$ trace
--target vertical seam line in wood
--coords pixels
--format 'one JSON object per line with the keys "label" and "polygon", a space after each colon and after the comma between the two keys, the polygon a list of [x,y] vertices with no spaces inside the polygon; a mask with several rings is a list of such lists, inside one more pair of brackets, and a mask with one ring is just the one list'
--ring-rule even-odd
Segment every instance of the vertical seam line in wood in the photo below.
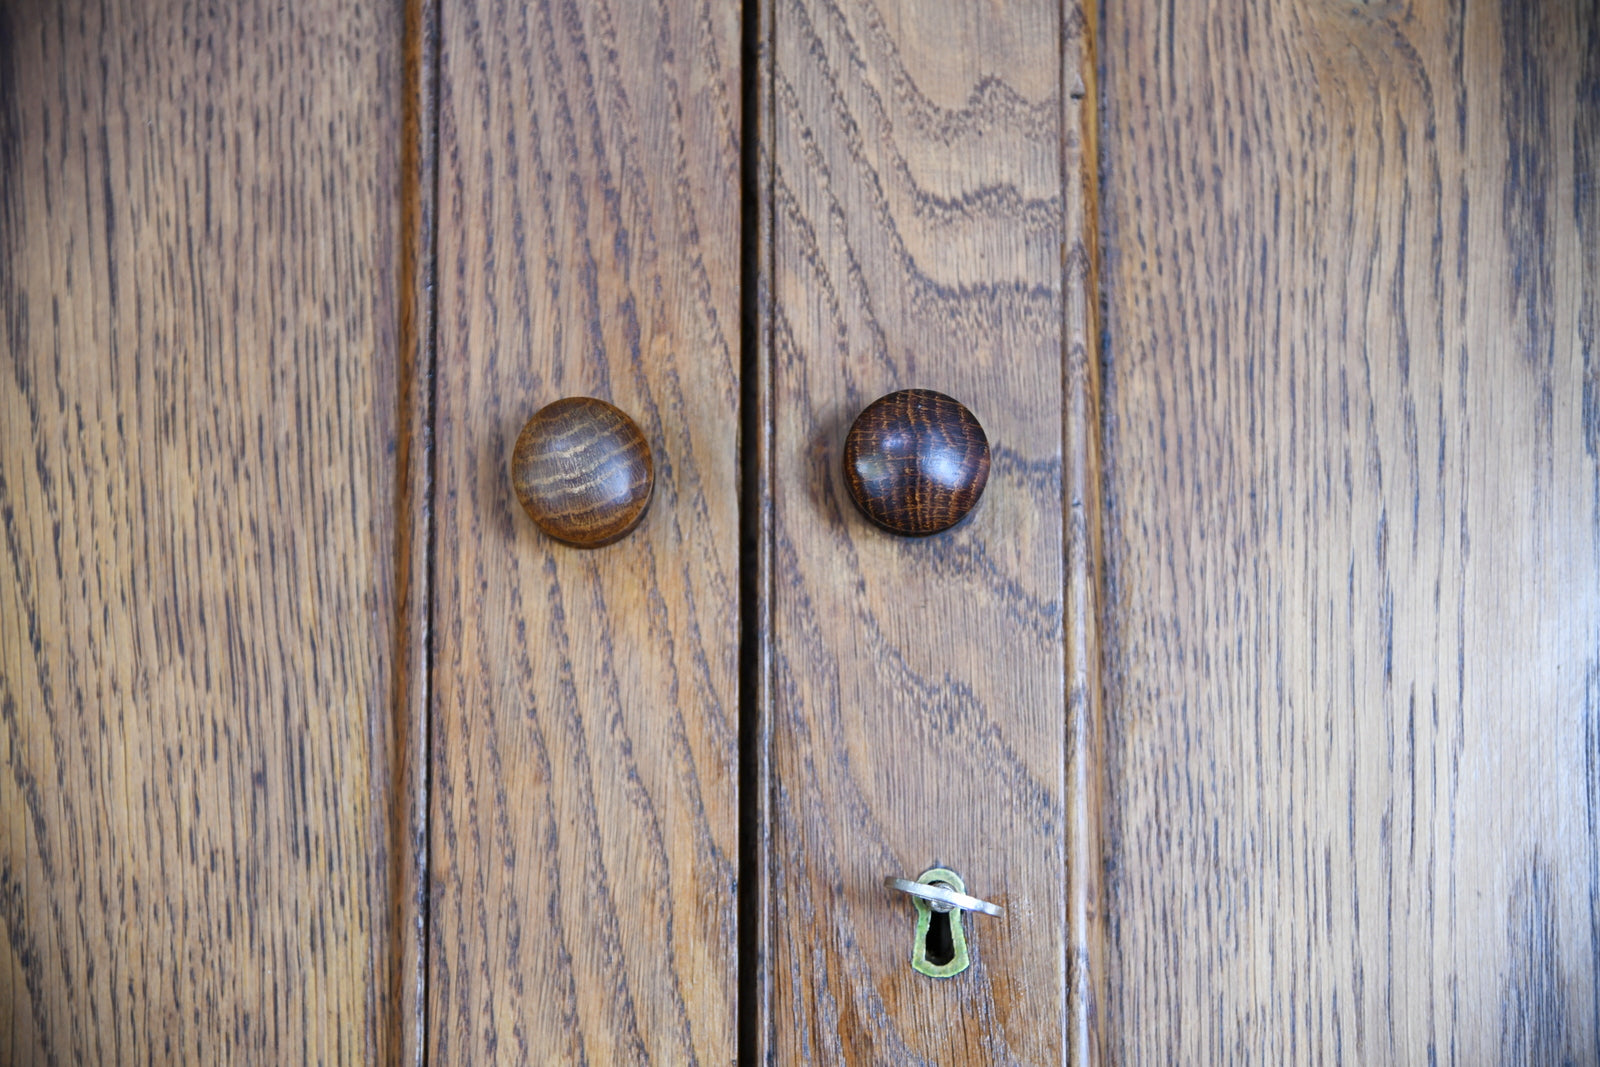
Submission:
{"label": "vertical seam line in wood", "polygon": [[[1098,453],[1098,337],[1095,300],[1098,277],[1096,229],[1099,224],[1095,120],[1098,12],[1093,1],[1080,8],[1075,0],[1064,0],[1062,7],[1060,84],[1062,125],[1059,135],[1063,218],[1067,223],[1062,254],[1063,436],[1066,469],[1063,487],[1065,568],[1066,649],[1063,796],[1068,807],[1066,834],[1066,1047],[1069,1063],[1083,1065],[1098,1062],[1096,991],[1105,965],[1097,931],[1100,920],[1099,837],[1102,691],[1099,652],[1099,557],[1101,507]],[[1069,34],[1077,43],[1069,51]]]}
{"label": "vertical seam line in wood", "polygon": [[437,342],[437,243],[440,11],[438,0],[412,0],[404,5],[401,65],[402,89],[401,205],[402,277],[398,280],[405,305],[402,315],[398,427],[411,438],[397,454],[396,485],[406,505],[397,517],[397,536],[407,537],[393,564],[401,577],[397,641],[407,641],[391,712],[405,724],[406,751],[390,757],[406,777],[387,787],[399,804],[389,821],[404,820],[405,837],[390,829],[382,840],[407,857],[389,860],[391,872],[405,861],[405,878],[390,890],[391,913],[402,927],[391,932],[389,988],[393,1020],[383,1058],[420,1065],[426,1063],[429,980],[430,815],[432,764],[434,561],[436,556],[434,512]]}
{"label": "vertical seam line in wood", "polygon": [[775,98],[772,88],[776,25],[774,0],[748,0],[745,16],[757,15],[755,73],[757,129],[742,131],[744,137],[756,137],[757,269],[757,314],[756,395],[761,409],[760,444],[756,452],[759,498],[747,504],[758,509],[757,536],[758,690],[755,694],[758,732],[756,737],[758,803],[755,863],[757,867],[756,956],[759,966],[751,984],[757,1002],[742,1009],[757,1012],[755,1062],[770,1063],[776,1045],[769,970],[776,941],[776,917],[772,893],[773,882],[771,832],[776,786],[771,767],[772,666],[771,651],[773,589],[772,570],[775,531],[772,484],[776,421],[773,292],[776,258],[774,215],[775,160],[769,139],[775,135]]}

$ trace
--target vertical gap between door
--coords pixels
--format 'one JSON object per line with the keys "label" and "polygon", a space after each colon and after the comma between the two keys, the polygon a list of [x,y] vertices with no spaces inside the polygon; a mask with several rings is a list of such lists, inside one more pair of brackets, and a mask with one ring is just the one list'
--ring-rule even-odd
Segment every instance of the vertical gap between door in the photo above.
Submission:
{"label": "vertical gap between door", "polygon": [[768,615],[771,609],[770,555],[770,464],[773,423],[766,361],[770,346],[766,288],[770,283],[770,209],[763,140],[769,134],[762,81],[771,33],[771,0],[741,0],[740,151],[740,496],[739,855],[737,965],[737,1062],[749,1066],[764,1061],[770,1047],[766,1034],[769,1011],[765,956],[770,887],[766,862],[771,805],[766,716]]}
{"label": "vertical gap between door", "polygon": [[383,1062],[427,1062],[431,758],[433,627],[436,552],[434,419],[437,408],[437,244],[440,12],[438,0],[407,0],[402,15],[399,259],[400,323],[397,368],[395,627],[392,650],[389,774],[383,785],[388,827],[383,839],[387,856],[389,956],[379,971],[387,982],[376,986],[389,1001],[376,1014],[389,1020],[380,1038]]}
{"label": "vertical gap between door", "polygon": [[428,1017],[431,973],[429,967],[431,912],[431,802],[433,778],[432,737],[434,694],[433,686],[437,533],[435,500],[437,456],[434,441],[438,384],[437,209],[439,202],[439,114],[441,79],[441,3],[437,0],[422,0],[422,63],[426,73],[426,134],[428,146],[423,170],[429,191],[426,268],[427,302],[427,405],[425,487],[427,503],[424,666],[424,694],[421,739],[422,786],[419,846],[418,925],[420,957],[417,1064],[425,1066],[428,1059]]}

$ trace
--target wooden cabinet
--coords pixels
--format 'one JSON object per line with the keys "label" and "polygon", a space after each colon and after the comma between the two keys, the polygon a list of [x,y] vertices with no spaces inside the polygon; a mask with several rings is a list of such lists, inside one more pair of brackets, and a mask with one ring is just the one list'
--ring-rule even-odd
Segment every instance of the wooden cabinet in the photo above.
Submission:
{"label": "wooden cabinet", "polygon": [[[194,6],[120,0],[0,9],[0,925],[0,1062],[758,1063],[1587,1062],[1600,1058],[1600,284],[1600,14],[1592,3],[1123,5],[675,0],[514,5],[428,0],[377,10],[327,2]],[[904,387],[949,393],[978,416],[991,446],[988,486],[966,521],[928,539],[892,536],[854,508],[841,468],[845,431],[868,402]],[[561,395],[600,396],[636,421],[654,456],[654,499],[632,534],[589,552],[547,538],[519,510],[507,464],[522,421]],[[1005,913],[963,918],[972,966],[945,980],[912,969],[916,911],[882,881],[939,866]]]}

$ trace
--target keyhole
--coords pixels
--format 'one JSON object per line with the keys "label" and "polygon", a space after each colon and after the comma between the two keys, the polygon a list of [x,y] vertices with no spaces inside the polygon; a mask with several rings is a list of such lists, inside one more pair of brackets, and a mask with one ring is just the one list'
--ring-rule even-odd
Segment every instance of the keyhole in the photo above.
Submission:
{"label": "keyhole", "polygon": [[936,966],[943,966],[951,962],[955,954],[951,923],[959,913],[953,911],[944,913],[933,911],[930,916],[930,921],[925,941],[925,952],[927,961]]}
{"label": "keyhole", "polygon": [[[930,977],[940,979],[950,978],[963,972],[971,963],[961,911],[946,906],[939,902],[917,899],[914,906],[917,914],[916,931],[911,953],[913,970]],[[964,882],[955,871],[936,867],[924,872],[918,881],[925,885],[934,886],[960,894],[965,893]]]}

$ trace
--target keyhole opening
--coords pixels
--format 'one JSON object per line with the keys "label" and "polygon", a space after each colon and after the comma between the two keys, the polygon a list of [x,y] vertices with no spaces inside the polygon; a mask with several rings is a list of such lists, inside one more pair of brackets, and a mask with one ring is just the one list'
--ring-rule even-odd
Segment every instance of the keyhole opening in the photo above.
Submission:
{"label": "keyhole opening", "polygon": [[928,963],[937,966],[943,966],[951,962],[955,954],[951,923],[958,920],[959,912],[953,911],[945,913],[932,910],[925,942],[925,953]]}

